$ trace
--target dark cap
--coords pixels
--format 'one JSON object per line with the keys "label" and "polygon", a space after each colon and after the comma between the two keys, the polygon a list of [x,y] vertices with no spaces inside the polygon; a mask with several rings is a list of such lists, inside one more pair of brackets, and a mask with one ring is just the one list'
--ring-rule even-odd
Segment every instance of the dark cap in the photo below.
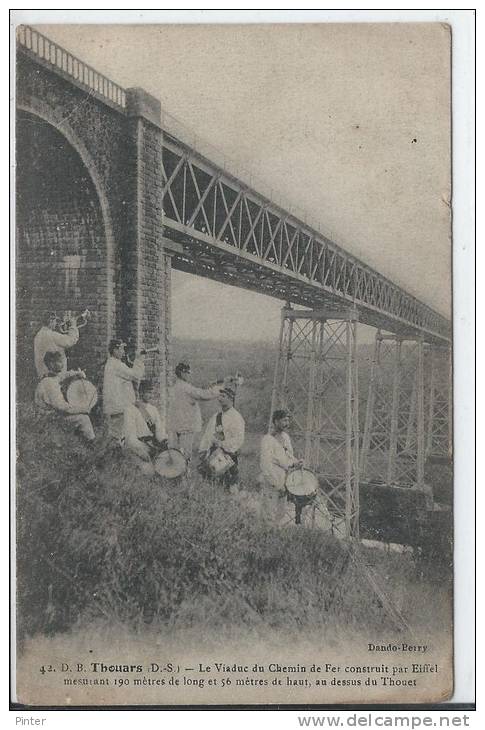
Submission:
{"label": "dark cap", "polygon": [[47,351],[44,355],[43,359],[45,366],[49,369],[50,369],[52,364],[57,361],[61,359],[62,359],[62,355],[60,351]]}
{"label": "dark cap", "polygon": [[220,388],[220,393],[228,396],[234,400],[236,395],[235,390],[227,386],[221,389]]}
{"label": "dark cap", "polygon": [[189,363],[185,362],[180,362],[176,365],[175,370],[175,374],[177,377],[182,373],[186,372],[190,372],[191,368]]}
{"label": "dark cap", "polygon": [[108,346],[108,350],[110,355],[114,352],[114,350],[120,346],[126,346],[126,344],[123,340],[118,338],[113,338],[115,339],[111,339]]}

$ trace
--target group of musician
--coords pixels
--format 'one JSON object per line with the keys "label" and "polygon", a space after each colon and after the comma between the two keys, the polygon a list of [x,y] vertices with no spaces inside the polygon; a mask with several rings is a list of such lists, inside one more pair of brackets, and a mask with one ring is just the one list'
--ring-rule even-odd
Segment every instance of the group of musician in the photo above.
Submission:
{"label": "group of musician", "polygon": [[[244,443],[245,433],[245,423],[243,418],[234,406],[236,390],[227,383],[216,384],[206,389],[195,387],[191,382],[191,368],[187,362],[179,362],[175,369],[176,381],[170,392],[168,418],[174,446],[183,451],[189,462],[192,458],[195,436],[203,431],[198,446],[199,458],[198,471],[204,478],[211,478],[217,471],[212,465],[217,456],[222,463],[218,480],[228,490],[236,489],[239,480],[238,455]],[[209,419],[204,430],[199,402],[217,400],[220,409]]]}
{"label": "group of musician", "polygon": [[[126,343],[119,339],[111,339],[103,376],[103,411],[106,418],[110,437],[139,463],[144,473],[150,475],[155,473],[154,464],[157,456],[169,449],[176,449],[183,454],[189,470],[193,468],[193,454],[199,433],[197,470],[205,479],[217,482],[228,492],[236,495],[239,490],[239,456],[245,440],[245,421],[235,406],[237,379],[215,383],[206,388],[197,387],[191,383],[192,374],[189,362],[179,362],[175,369],[175,382],[170,391],[167,419],[168,430],[164,425],[159,411],[154,404],[154,383],[145,377],[145,354],[143,350],[130,361],[126,357]],[[95,432],[86,406],[72,404],[66,397],[63,382],[86,378],[82,370],[68,370],[66,351],[79,340],[79,331],[75,318],[67,322],[63,332],[56,331],[56,316],[49,316],[34,340],[34,360],[39,380],[35,393],[35,404],[42,413],[57,415],[89,442],[94,442]],[[285,479],[289,469],[302,464],[294,455],[289,433],[289,413],[277,409],[272,416],[272,428],[261,440],[260,477],[263,511],[280,524],[287,511],[285,488]],[[218,401],[218,409],[203,427],[200,405],[204,401]]]}

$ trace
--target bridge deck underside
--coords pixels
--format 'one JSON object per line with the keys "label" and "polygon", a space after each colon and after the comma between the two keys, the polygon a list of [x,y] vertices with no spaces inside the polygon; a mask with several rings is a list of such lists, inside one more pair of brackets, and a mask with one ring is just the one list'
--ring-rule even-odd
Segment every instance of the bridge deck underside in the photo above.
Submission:
{"label": "bridge deck underside", "polygon": [[[164,236],[182,244],[183,253],[174,253],[174,264],[176,268],[249,289],[310,308],[355,308],[363,323],[409,338],[421,336],[429,343],[447,345],[451,340],[451,324],[446,318],[347,251],[293,213],[291,208],[285,209],[165,130],[159,129],[156,145],[161,145],[161,165],[150,166],[153,174],[160,173],[162,188],[160,196],[158,184],[146,204],[147,216],[154,216],[155,227],[160,226],[160,212],[163,217],[162,225]],[[125,119],[133,114],[125,91],[35,30],[25,27],[19,32],[19,50],[37,63],[88,92],[98,103],[103,115],[109,107],[109,120],[114,110]]]}
{"label": "bridge deck underside", "polygon": [[357,308],[361,322],[404,336],[414,337],[422,335],[427,342],[446,343],[450,338],[450,323],[442,316],[321,234],[177,140],[165,134],[163,141],[162,172],[163,185],[162,196],[164,236],[183,245],[184,254],[175,256],[174,266],[180,269],[250,289],[312,308],[327,305]]}
{"label": "bridge deck underside", "polygon": [[[353,302],[300,277],[258,261],[252,256],[221,242],[216,242],[198,232],[195,239],[191,230],[165,219],[164,232],[165,237],[182,245],[184,253],[174,253],[172,260],[173,268],[182,271],[204,277],[230,285],[250,290],[282,300],[314,309],[327,307],[347,309]],[[380,312],[368,305],[358,302],[359,322],[413,339],[423,333],[425,341],[438,344],[443,342],[442,338],[410,325],[387,313]]]}

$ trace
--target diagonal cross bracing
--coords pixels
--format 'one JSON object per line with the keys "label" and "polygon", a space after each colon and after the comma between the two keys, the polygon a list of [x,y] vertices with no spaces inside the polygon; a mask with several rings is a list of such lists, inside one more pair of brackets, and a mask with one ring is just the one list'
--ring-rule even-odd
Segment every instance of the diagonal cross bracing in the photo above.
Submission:
{"label": "diagonal cross bracing", "polygon": [[331,518],[332,529],[347,537],[359,537],[359,442],[357,352],[357,313],[353,310],[295,310],[287,307],[282,310],[279,353],[274,376],[271,411],[278,407],[284,407],[292,414],[292,433],[298,453],[304,456],[305,465],[310,467],[318,476],[320,492]]}
{"label": "diagonal cross bracing", "polygon": [[[447,319],[312,228],[201,155],[196,150],[164,131],[163,138],[163,160],[160,172],[162,184],[163,235],[183,245],[184,252],[173,255],[174,267],[314,308],[337,305],[358,307],[360,322],[400,335],[423,336],[424,341],[443,346],[451,341],[451,324]],[[126,115],[126,91],[29,26],[20,26],[17,47],[39,64],[62,76],[122,114]],[[232,273],[226,271],[224,264],[230,258]],[[202,251],[206,257],[202,265],[197,260]],[[267,277],[261,286],[261,276]]]}
{"label": "diagonal cross bracing", "polygon": [[368,481],[406,488],[413,488],[429,495],[429,490],[424,480],[425,453],[424,448],[424,346],[422,338],[410,340],[377,332],[369,389],[361,458],[361,476]]}
{"label": "diagonal cross bracing", "polygon": [[449,348],[437,347],[432,347],[428,357],[430,374],[429,383],[429,394],[427,407],[426,456],[430,458],[441,458],[450,459],[452,454],[452,437],[451,428],[452,424],[451,411],[452,398],[451,389],[452,382],[451,375],[451,352]]}
{"label": "diagonal cross bracing", "polygon": [[[215,165],[192,149],[165,133],[163,153],[171,159],[171,174],[164,173],[164,236],[182,244],[185,254],[174,254],[173,267],[195,272],[195,261],[202,246],[212,252],[214,277],[224,281],[224,260],[232,258],[235,267],[244,266],[246,278],[229,283],[260,290],[261,272],[269,275],[264,292],[280,298],[288,298],[295,303],[317,307],[330,304],[358,306],[360,321],[400,334],[423,335],[424,341],[445,345],[450,339],[450,324],[448,320],[322,235]],[[193,191],[185,182],[189,173],[193,179],[196,171],[207,176],[209,181],[203,191],[196,184]],[[172,205],[165,205],[166,198]]]}

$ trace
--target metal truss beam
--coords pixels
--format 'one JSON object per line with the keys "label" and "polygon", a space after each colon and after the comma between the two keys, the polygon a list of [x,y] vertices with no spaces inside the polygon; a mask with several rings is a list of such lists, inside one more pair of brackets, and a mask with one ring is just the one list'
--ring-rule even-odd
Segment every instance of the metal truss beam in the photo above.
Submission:
{"label": "metal truss beam", "polygon": [[357,538],[359,534],[359,431],[358,408],[357,317],[355,309],[303,311],[285,307],[282,311],[279,351],[275,372],[272,397],[272,410],[282,406],[292,413],[292,434],[299,451],[304,454],[305,463],[318,474],[322,498],[331,517],[332,528],[343,536]]}
{"label": "metal truss beam", "polygon": [[[273,296],[314,308],[327,305],[358,306],[361,322],[402,335],[423,336],[425,341],[437,344],[450,343],[451,323],[445,318],[326,237],[168,133],[163,131],[162,202],[164,216],[163,235],[183,245],[185,253],[175,255],[172,262],[175,268],[191,271],[232,284],[260,291],[259,280],[264,279],[263,291]],[[29,26],[20,26],[17,47],[31,59],[89,93],[121,114],[126,114],[126,91]],[[233,276],[231,270],[245,270],[242,277]]]}

